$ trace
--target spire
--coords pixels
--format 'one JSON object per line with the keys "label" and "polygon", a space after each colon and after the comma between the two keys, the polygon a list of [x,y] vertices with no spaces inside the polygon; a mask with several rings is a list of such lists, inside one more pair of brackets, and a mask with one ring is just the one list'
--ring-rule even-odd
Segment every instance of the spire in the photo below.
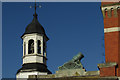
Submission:
{"label": "spire", "polygon": [[36,12],[37,5],[36,4],[36,0],[35,0],[35,4],[34,9],[35,7],[35,12],[33,16],[37,19],[37,15],[38,16]]}

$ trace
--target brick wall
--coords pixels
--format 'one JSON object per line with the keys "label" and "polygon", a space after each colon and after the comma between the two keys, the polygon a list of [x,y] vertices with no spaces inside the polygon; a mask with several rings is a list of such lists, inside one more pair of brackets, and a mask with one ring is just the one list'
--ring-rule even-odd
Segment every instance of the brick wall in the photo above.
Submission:
{"label": "brick wall", "polygon": [[117,62],[118,64],[118,57],[119,51],[118,53],[119,49],[118,45],[119,43],[119,34],[120,32],[109,32],[111,33],[106,33],[104,34],[105,38],[105,61],[108,62]]}
{"label": "brick wall", "polygon": [[[119,51],[120,47],[120,31],[118,30],[119,31],[108,32],[104,33],[105,41],[105,62],[107,63],[112,62],[116,62],[117,64],[117,66],[107,67],[100,68],[100,76],[120,76],[120,49]],[[104,29],[114,28],[116,27],[120,27],[120,7],[119,9],[120,4],[119,0],[118,1],[118,2],[102,2],[101,5],[101,9],[103,13],[104,25]]]}
{"label": "brick wall", "polygon": [[111,67],[106,67],[100,68],[100,76],[104,77],[109,76],[116,76],[117,75],[115,66]]}

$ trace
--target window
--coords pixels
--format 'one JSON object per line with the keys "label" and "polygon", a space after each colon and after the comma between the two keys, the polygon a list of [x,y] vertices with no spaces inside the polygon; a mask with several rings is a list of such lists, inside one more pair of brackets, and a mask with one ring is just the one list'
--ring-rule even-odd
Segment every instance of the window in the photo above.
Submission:
{"label": "window", "polygon": [[111,9],[111,13],[110,11],[112,17],[114,15],[114,11],[112,7]]}
{"label": "window", "polygon": [[30,54],[34,53],[34,40],[29,40],[28,49],[28,54]]}
{"label": "window", "polygon": [[107,16],[107,7],[105,10],[105,16]]}

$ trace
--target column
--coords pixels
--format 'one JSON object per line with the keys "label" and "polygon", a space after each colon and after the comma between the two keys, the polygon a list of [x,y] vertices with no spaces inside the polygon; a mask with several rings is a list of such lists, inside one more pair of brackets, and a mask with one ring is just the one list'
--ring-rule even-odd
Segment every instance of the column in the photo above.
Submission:
{"label": "column", "polygon": [[43,37],[42,35],[41,44],[41,54],[43,57]]}
{"label": "column", "polygon": [[47,49],[46,51],[47,47],[45,42],[45,51],[44,55],[46,58],[47,54]]}
{"label": "column", "polygon": [[37,54],[37,48],[38,50],[37,45],[37,40],[34,40],[34,54]]}
{"label": "column", "polygon": [[26,55],[28,55],[28,41],[26,41]]}
{"label": "column", "polygon": [[24,47],[25,42],[23,40],[23,56],[25,56],[24,53],[25,53],[24,50],[25,52]]}

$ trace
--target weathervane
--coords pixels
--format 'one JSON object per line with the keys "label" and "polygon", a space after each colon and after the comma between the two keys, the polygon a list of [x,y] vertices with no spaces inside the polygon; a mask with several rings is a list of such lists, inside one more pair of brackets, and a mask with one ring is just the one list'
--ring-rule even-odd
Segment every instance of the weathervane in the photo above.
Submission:
{"label": "weathervane", "polygon": [[30,6],[30,8],[34,8],[35,10],[35,12],[33,16],[37,18],[37,14],[36,11],[37,7],[40,8],[41,8],[41,5],[37,5],[36,2],[36,0],[35,1],[35,5],[34,6]]}

